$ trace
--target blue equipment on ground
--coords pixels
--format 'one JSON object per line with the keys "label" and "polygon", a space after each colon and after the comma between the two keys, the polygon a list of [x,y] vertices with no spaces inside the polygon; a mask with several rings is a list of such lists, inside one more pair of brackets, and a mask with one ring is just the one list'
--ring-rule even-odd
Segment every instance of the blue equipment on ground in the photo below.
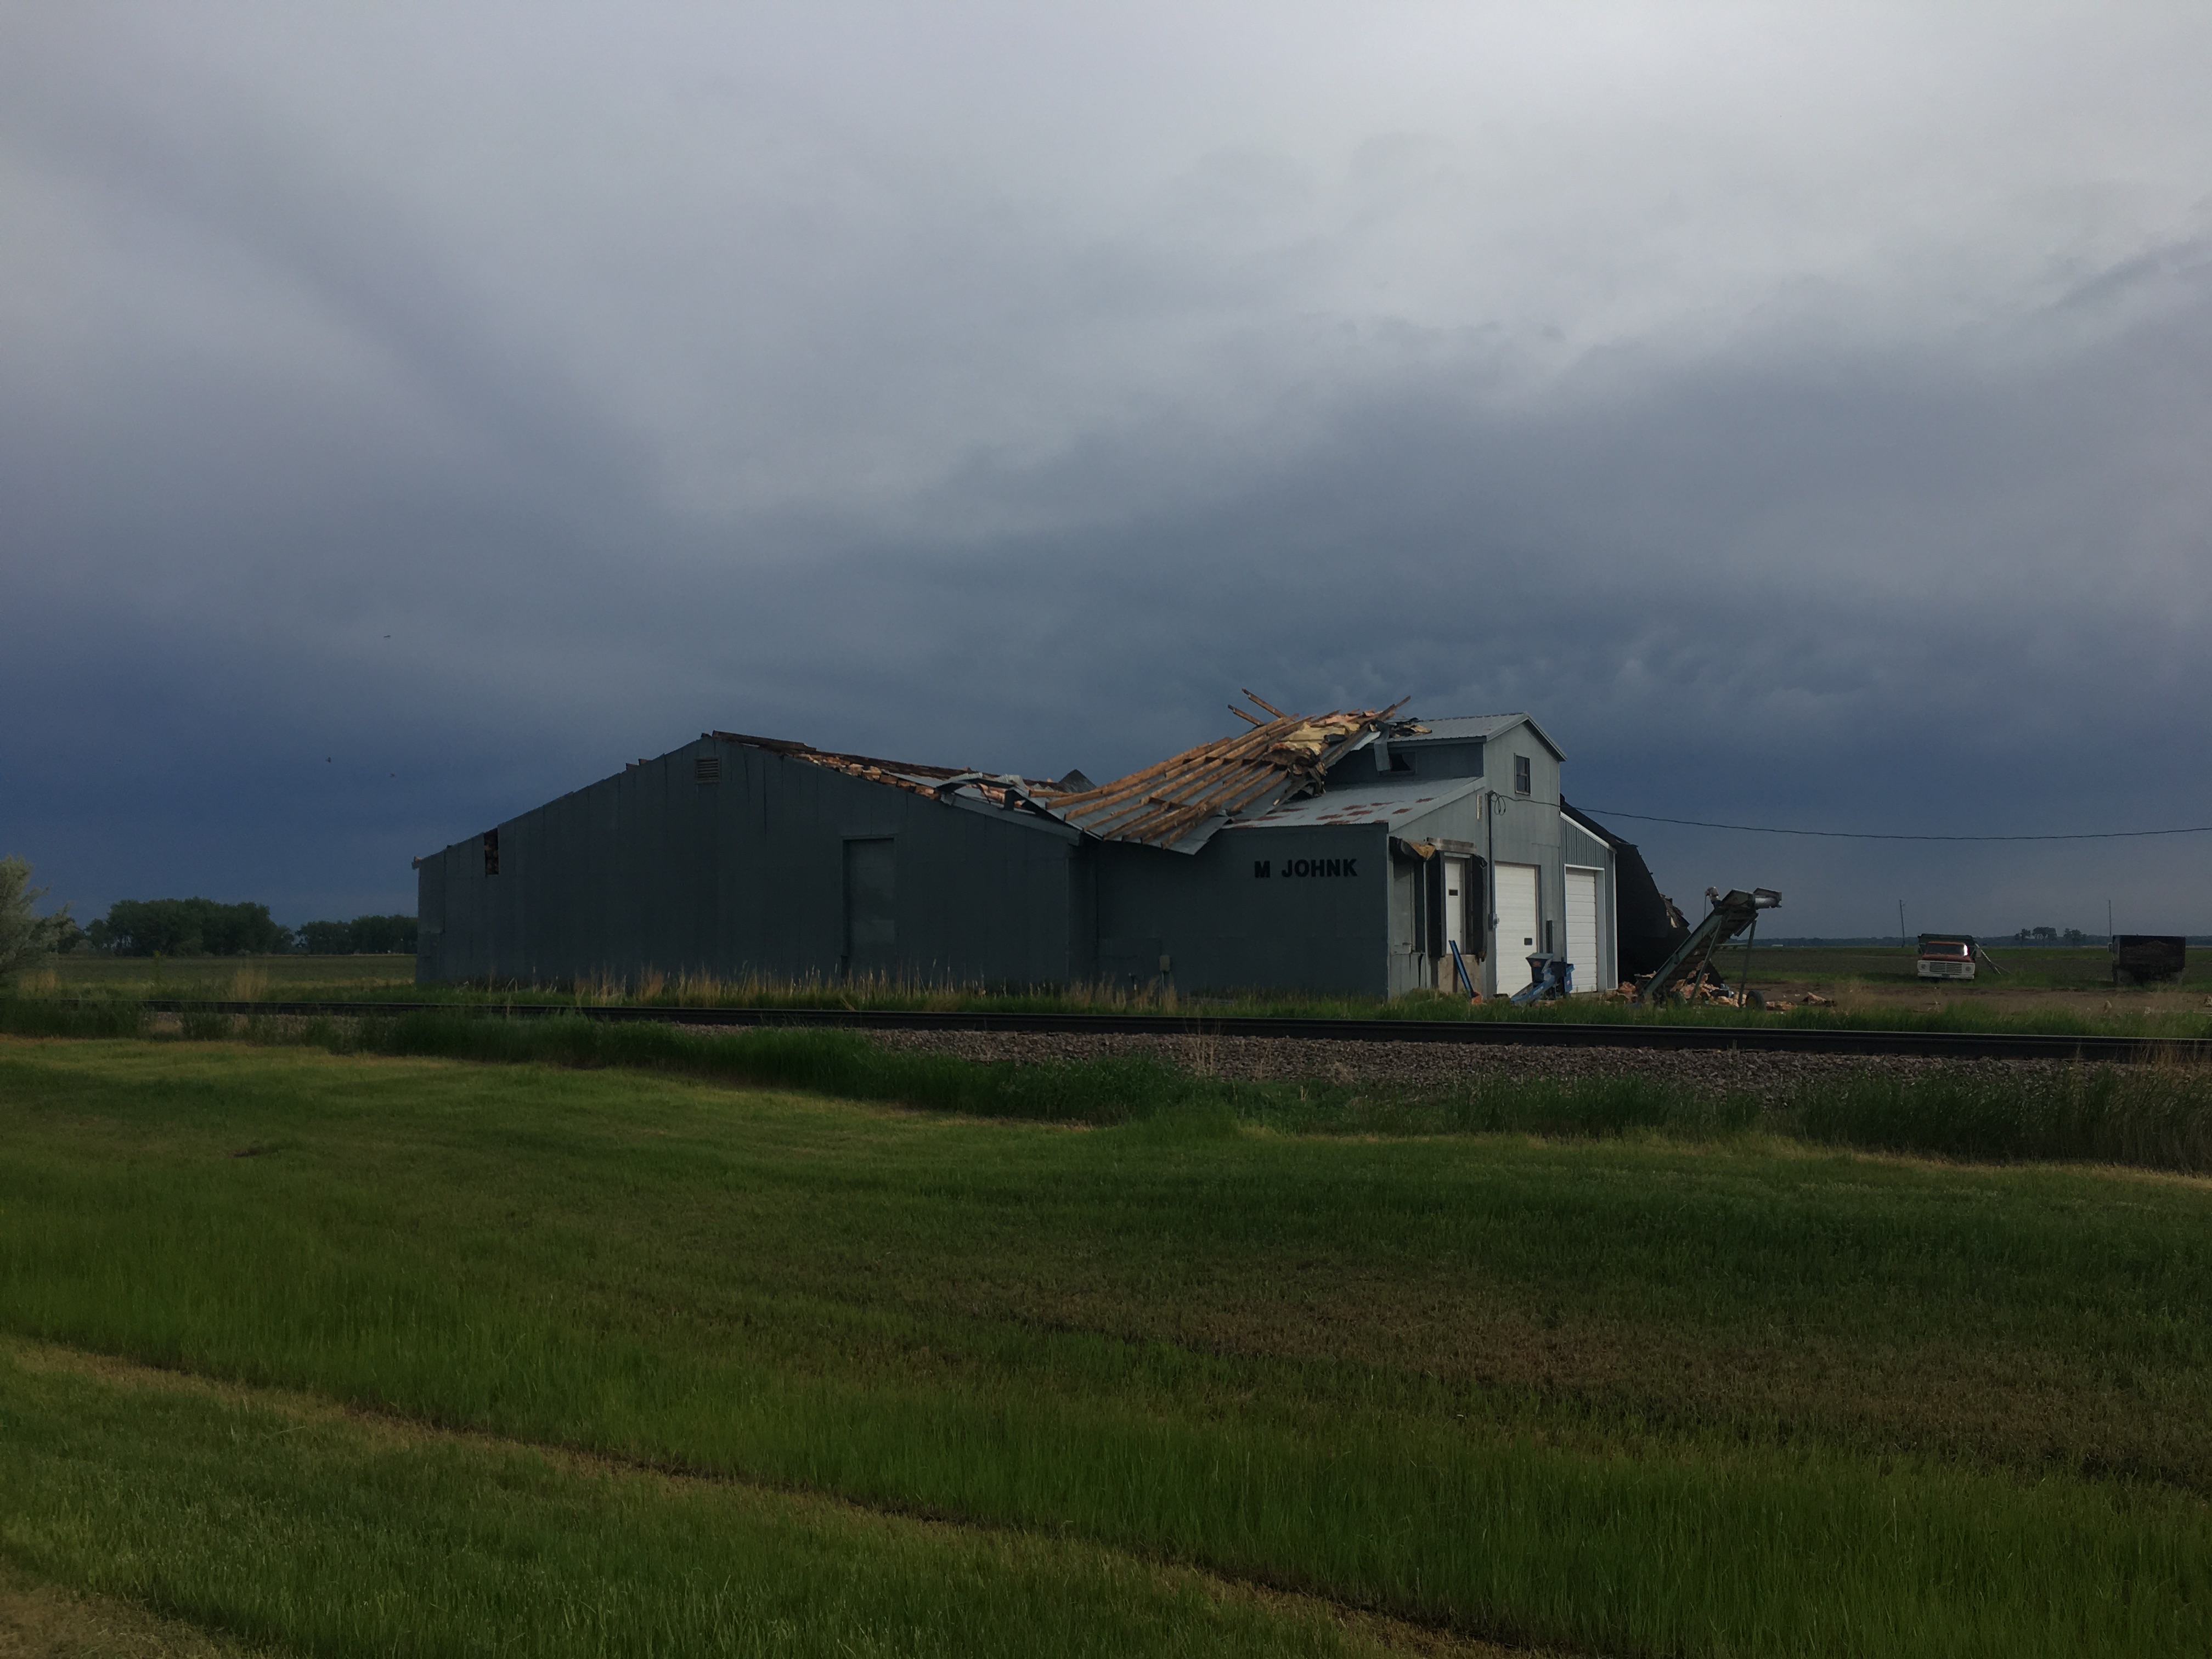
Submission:
{"label": "blue equipment on ground", "polygon": [[1515,1005],[1526,1005],[1566,996],[1571,989],[1571,963],[1562,956],[1539,953],[1527,957],[1531,971],[1531,981],[1527,987],[1513,994],[1510,1000]]}

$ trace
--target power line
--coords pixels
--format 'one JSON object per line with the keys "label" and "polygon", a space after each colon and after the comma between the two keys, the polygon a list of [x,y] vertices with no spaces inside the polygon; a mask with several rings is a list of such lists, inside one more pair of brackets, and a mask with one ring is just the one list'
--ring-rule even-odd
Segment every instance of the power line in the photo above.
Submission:
{"label": "power line", "polygon": [[2058,834],[2003,835],[1946,835],[1885,832],[1857,832],[1758,826],[1680,819],[1597,807],[1578,808],[1594,815],[1691,827],[1798,836],[1908,842],[2063,842],[2152,837],[2212,833],[2212,825],[2189,826],[2167,829]]}

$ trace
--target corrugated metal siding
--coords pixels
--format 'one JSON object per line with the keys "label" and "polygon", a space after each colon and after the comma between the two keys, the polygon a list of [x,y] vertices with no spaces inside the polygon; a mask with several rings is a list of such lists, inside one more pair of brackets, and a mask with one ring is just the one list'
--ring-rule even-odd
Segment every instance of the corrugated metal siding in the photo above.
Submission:
{"label": "corrugated metal siding", "polygon": [[1162,954],[1170,957],[1172,982],[1182,992],[1293,988],[1381,997],[1389,994],[1390,878],[1387,828],[1361,825],[1284,830],[1237,828],[1218,836],[1195,855],[1177,855],[1110,843],[1096,848],[1099,873],[1098,947],[1100,979],[1125,985],[1132,973],[1146,981]]}
{"label": "corrugated metal siding", "polygon": [[[897,845],[897,972],[965,981],[1028,984],[1064,981],[1072,975],[1072,927],[1084,910],[1071,890],[1078,863],[1073,834],[1031,817],[975,811],[755,749],[702,740],[501,823],[501,873],[483,875],[474,837],[423,863],[422,881],[442,880],[447,929],[417,962],[423,979],[511,979],[538,982],[698,971],[726,977],[835,978],[843,966],[843,842],[849,837],[891,837]],[[701,785],[693,762],[705,753],[720,756],[722,781]]]}

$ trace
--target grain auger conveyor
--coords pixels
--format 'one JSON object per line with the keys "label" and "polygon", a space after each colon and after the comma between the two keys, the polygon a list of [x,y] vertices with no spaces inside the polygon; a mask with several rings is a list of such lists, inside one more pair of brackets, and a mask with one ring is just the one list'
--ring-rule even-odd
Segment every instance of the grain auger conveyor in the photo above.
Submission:
{"label": "grain auger conveyor", "polygon": [[1702,994],[1712,957],[1721,947],[1749,928],[1754,937],[1759,913],[1779,906],[1782,896],[1775,890],[1760,888],[1747,893],[1737,889],[1722,896],[1708,889],[1712,908],[1635,994],[1638,1003],[1657,1003],[1680,995],[1686,1000]]}

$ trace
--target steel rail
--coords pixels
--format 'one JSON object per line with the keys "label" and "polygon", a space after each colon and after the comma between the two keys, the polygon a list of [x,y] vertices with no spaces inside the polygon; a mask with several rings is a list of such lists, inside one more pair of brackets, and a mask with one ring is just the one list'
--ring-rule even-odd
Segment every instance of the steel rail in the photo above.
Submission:
{"label": "steel rail", "polygon": [[[794,1008],[776,1009],[422,1002],[246,1001],[144,1000],[135,1005],[151,1012],[356,1018],[443,1013],[532,1018],[572,1016],[608,1023],[654,1023],[726,1027],[972,1031],[1047,1035],[1116,1034],[1228,1036],[1370,1042],[1393,1042],[1515,1047],[1607,1048],[1701,1052],[1729,1051],[1967,1059],[1997,1058],[2122,1062],[2172,1059],[2212,1062],[2212,1038],[2149,1038],[2115,1036],[1514,1020],[1335,1018],[1122,1013],[1052,1013]],[[72,999],[69,1006],[103,1006]]]}

